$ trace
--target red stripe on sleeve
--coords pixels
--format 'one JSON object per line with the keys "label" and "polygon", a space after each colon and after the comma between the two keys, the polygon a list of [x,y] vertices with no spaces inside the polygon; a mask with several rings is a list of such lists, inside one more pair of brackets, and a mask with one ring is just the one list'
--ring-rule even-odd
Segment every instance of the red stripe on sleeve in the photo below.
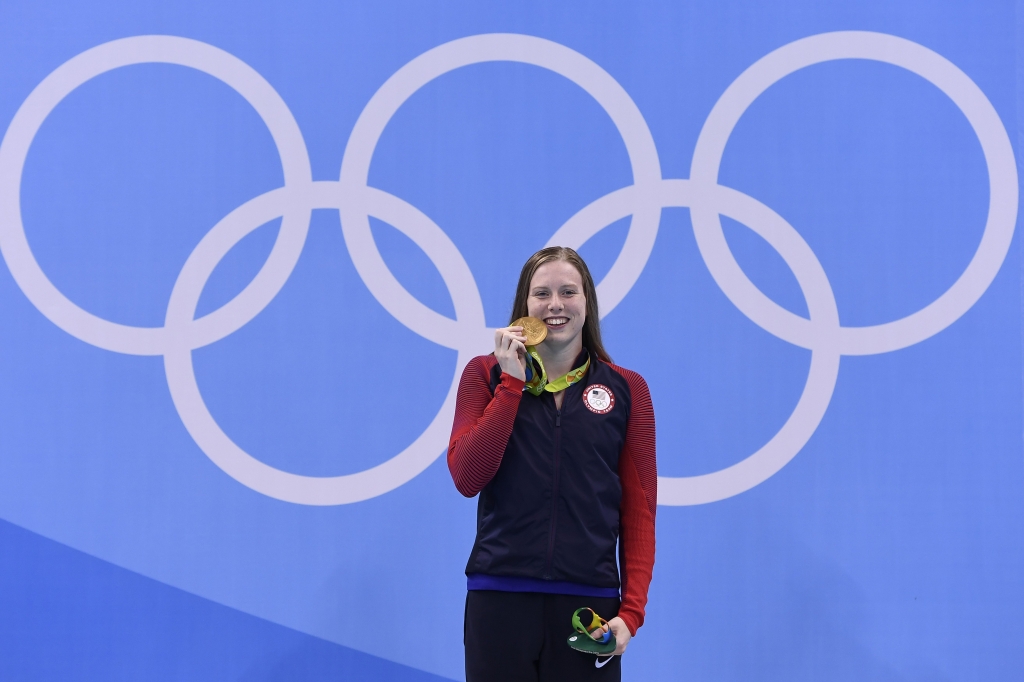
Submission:
{"label": "red stripe on sleeve", "polygon": [[454,422],[447,457],[449,469],[457,489],[466,497],[473,497],[494,477],[501,463],[512,429],[522,395],[524,382],[505,373],[501,374],[501,381],[492,395],[490,388],[490,371],[497,362],[493,355],[475,357],[466,366],[458,389]]}
{"label": "red stripe on sleeve", "polygon": [[622,499],[620,511],[620,558],[622,599],[619,614],[633,635],[643,623],[649,586],[652,578],[655,555],[655,523],[657,500],[657,477],[654,410],[648,387],[644,379],[637,373],[612,365],[614,369],[626,379],[631,392],[631,410],[625,443],[619,459],[619,474],[622,486]]}

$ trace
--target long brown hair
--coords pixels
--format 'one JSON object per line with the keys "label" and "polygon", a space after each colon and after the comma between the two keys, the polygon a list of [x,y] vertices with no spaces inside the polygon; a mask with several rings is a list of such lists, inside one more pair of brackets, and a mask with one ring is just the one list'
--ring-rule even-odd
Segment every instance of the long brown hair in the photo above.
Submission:
{"label": "long brown hair", "polygon": [[537,252],[527,260],[522,269],[516,291],[510,322],[528,315],[528,298],[533,277],[539,267],[549,262],[560,261],[568,262],[580,273],[586,304],[585,312],[586,316],[582,332],[584,345],[590,353],[605,362],[613,362],[602,344],[596,289],[592,276],[586,264],[576,251],[567,247],[547,247]]}

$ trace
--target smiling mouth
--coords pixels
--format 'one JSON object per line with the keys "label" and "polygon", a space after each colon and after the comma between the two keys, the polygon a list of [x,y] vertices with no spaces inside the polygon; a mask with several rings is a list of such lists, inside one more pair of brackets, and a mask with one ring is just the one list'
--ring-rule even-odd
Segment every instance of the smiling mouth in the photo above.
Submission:
{"label": "smiling mouth", "polygon": [[561,327],[568,323],[568,318],[564,317],[552,317],[544,320],[544,321],[548,327],[556,329]]}

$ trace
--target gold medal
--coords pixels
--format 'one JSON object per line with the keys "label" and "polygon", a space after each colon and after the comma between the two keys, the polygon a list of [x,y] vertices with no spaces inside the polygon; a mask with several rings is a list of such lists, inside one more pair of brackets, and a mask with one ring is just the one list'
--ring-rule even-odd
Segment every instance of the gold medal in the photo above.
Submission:
{"label": "gold medal", "polygon": [[525,345],[530,346],[534,346],[544,341],[548,333],[548,328],[544,322],[534,317],[522,317],[513,322],[510,326],[522,326],[524,335],[527,337]]}

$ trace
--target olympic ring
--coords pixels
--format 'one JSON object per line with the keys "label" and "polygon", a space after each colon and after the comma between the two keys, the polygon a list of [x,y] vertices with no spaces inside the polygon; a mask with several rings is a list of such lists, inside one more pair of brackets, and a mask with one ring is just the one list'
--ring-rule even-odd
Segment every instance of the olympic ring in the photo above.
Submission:
{"label": "olympic ring", "polygon": [[[309,159],[300,130],[289,109],[269,84],[247,64],[220,49],[198,41],[169,36],[141,36],[108,42],[77,55],[48,75],[33,91],[17,111],[0,145],[0,251],[20,288],[40,312],[65,331],[91,345],[126,354],[161,355],[175,343],[167,328],[144,328],[118,324],[96,317],[75,305],[56,289],[40,268],[29,247],[21,218],[20,199],[21,177],[28,150],[43,121],[68,94],[88,80],[113,69],[134,64],[157,62],[191,67],[219,79],[240,93],[266,122],[281,156],[286,186],[304,186],[312,182]],[[308,230],[309,213],[287,212],[270,256],[259,273],[236,299],[204,318],[201,326],[219,340],[244,325],[276,295],[297,261]]]}
{"label": "olympic ring", "polygon": [[[41,313],[66,332],[92,345],[125,354],[162,355],[173,402],[188,432],[211,461],[245,486],[276,499],[307,505],[332,505],[356,502],[383,494],[415,478],[445,450],[461,370],[473,355],[487,351],[492,330],[486,328],[479,291],[467,263],[443,230],[415,207],[366,183],[375,147],[389,120],[410,96],[437,77],[466,65],[495,61],[529,63],[560,74],[585,90],[604,108],[625,141],[634,182],[587,205],[559,228],[548,243],[578,247],[616,220],[632,217],[624,247],[599,287],[603,317],[622,301],[645,268],[656,238],[662,207],[689,207],[699,251],[719,287],[744,315],[773,335],[813,352],[806,385],[788,421],[761,449],[731,467],[700,476],[659,478],[659,505],[691,505],[723,500],[761,484],[785,466],[811,438],[829,405],[843,355],[877,354],[909,347],[944,330],[974,305],[1000,270],[1014,232],[1018,205],[1018,180],[1012,145],[996,111],[977,85],[951,62],[918,44],[887,34],[852,31],[814,35],[785,45],[755,62],[728,87],[707,117],[696,144],[689,179],[662,179],[656,146],[641,113],[624,89],[597,64],[563,45],[532,36],[493,33],[462,38],[431,49],[399,69],[370,99],[352,130],[337,181],[313,181],[306,147],[294,117],[271,85],[238,58],[203,42],[173,36],[140,36],[107,42],[71,58],[44,79],[18,109],[0,145],[0,251],[20,288]],[[733,128],[753,101],[778,80],[806,66],[839,59],[868,59],[896,65],[923,77],[944,92],[964,114],[982,145],[990,183],[989,213],[980,245],[961,277],[932,304],[900,320],[867,327],[842,327],[829,279],[809,245],[787,221],[755,199],[718,183],[719,164]],[[170,295],[163,328],[132,327],[101,319],[75,305],[51,284],[32,254],[21,219],[20,185],[28,150],[43,121],[64,97],[93,77],[119,67],[153,61],[190,67],[219,78],[247,100],[268,126],[282,159],[284,186],[254,198],[228,214],[205,235],[184,264]],[[204,404],[192,365],[192,351],[222,339],[254,319],[279,292],[299,260],[313,208],[338,209],[345,242],[357,270],[377,302],[413,332],[458,352],[454,377],[442,407],[423,433],[401,453],[367,471],[336,477],[301,476],[270,467],[243,451],[221,430]],[[807,319],[789,312],[764,295],[742,271],[726,243],[720,221],[723,214],[749,227],[775,248],[793,272],[808,306]],[[455,306],[455,320],[434,312],[402,287],[383,261],[369,227],[371,214],[400,230],[420,247],[440,272]],[[283,220],[275,245],[257,275],[235,298],[204,317],[195,318],[197,302],[216,265],[248,232],[280,216]]]}

